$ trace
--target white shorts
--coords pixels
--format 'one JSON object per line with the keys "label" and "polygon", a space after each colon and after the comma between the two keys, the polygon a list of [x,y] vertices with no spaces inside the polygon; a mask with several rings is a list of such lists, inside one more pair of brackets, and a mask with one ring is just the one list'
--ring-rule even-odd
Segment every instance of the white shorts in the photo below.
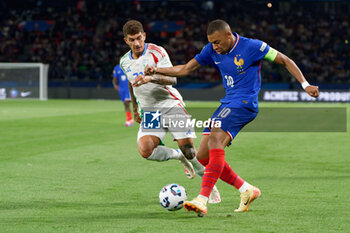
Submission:
{"label": "white shorts", "polygon": [[[142,137],[148,135],[152,135],[158,137],[162,142],[165,137],[167,132],[170,132],[174,140],[189,138],[196,138],[194,127],[186,123],[191,120],[191,117],[182,106],[179,104],[171,108],[167,109],[160,109],[158,115],[157,114],[155,110],[149,111],[144,111],[143,114],[142,122],[141,122],[137,137],[137,142]],[[153,123],[153,127],[156,123],[156,128],[152,128],[148,127],[149,123]],[[157,120],[157,116],[160,114],[160,116]],[[153,118],[155,121],[150,122]]]}

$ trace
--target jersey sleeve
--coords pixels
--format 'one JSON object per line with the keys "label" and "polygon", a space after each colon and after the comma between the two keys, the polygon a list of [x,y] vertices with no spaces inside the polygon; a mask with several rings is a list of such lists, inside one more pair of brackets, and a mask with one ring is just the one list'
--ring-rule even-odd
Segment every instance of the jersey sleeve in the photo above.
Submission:
{"label": "jersey sleeve", "polygon": [[116,66],[113,71],[113,77],[115,78],[119,77],[117,75],[117,66]]}
{"label": "jersey sleeve", "polygon": [[[163,55],[160,58],[157,64],[157,67],[162,67],[166,68],[167,67],[171,67],[173,66],[169,57],[169,56],[164,48],[160,47],[161,51]],[[172,78],[176,80],[176,77],[172,77]],[[155,75],[158,76],[163,76],[161,75]]]}
{"label": "jersey sleeve", "polygon": [[161,50],[160,56],[159,56],[157,64],[157,67],[171,67],[173,66],[169,57],[169,56],[164,48],[160,47],[159,47]]}
{"label": "jersey sleeve", "polygon": [[125,69],[126,68],[124,63],[125,63],[127,55],[128,54],[125,55],[121,58],[119,64],[121,65],[119,65],[121,70],[122,70],[124,74],[126,74]]}
{"label": "jersey sleeve", "polygon": [[262,41],[255,39],[251,39],[249,42],[249,55],[251,60],[255,62],[258,61],[262,60],[264,57],[268,52],[270,48],[270,46],[266,43]]}
{"label": "jersey sleeve", "polygon": [[207,44],[202,50],[200,53],[195,56],[195,59],[200,65],[205,66],[209,64],[209,65],[213,65],[213,62],[211,57],[210,54],[212,47],[211,49],[211,44]]}

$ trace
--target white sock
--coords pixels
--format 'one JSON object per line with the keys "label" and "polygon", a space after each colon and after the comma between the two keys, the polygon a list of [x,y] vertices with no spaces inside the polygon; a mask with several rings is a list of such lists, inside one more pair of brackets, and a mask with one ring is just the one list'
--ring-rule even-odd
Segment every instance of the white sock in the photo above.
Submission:
{"label": "white sock", "polygon": [[198,197],[203,199],[207,202],[209,198],[205,196],[199,194]]}
{"label": "white sock", "polygon": [[246,191],[249,187],[250,187],[252,186],[248,183],[246,182],[245,181],[239,189],[238,189],[240,193],[242,193]]}
{"label": "white sock", "polygon": [[205,167],[198,161],[196,157],[195,157],[191,160],[187,160],[192,164],[196,174],[200,176],[202,178],[204,173]]}
{"label": "white sock", "polygon": [[151,155],[146,159],[150,160],[161,161],[166,161],[170,159],[179,159],[184,156],[182,154],[179,150],[170,148],[163,146],[157,146],[153,151]]}

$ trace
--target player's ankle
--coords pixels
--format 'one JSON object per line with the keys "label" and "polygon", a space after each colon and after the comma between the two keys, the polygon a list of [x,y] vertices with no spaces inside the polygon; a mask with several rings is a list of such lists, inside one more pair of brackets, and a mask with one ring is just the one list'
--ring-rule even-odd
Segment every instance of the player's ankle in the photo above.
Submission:
{"label": "player's ankle", "polygon": [[244,181],[244,182],[240,188],[237,190],[241,193],[245,193],[244,192],[251,187],[253,186],[248,183],[249,182]]}
{"label": "player's ankle", "polygon": [[209,198],[203,195],[200,194],[196,197],[202,200],[205,204],[207,203]]}

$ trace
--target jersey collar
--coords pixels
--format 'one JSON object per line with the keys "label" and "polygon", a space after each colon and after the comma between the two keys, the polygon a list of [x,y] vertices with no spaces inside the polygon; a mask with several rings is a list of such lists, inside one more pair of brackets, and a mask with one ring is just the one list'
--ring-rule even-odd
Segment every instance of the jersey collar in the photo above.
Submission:
{"label": "jersey collar", "polygon": [[[148,47],[148,43],[145,43],[145,47],[142,54],[140,55],[143,56],[145,54]],[[129,56],[130,60],[134,60],[134,58],[132,56],[132,51],[130,50]]]}
{"label": "jersey collar", "polygon": [[240,37],[237,33],[233,32],[232,34],[236,37],[236,39],[235,43],[229,52],[230,53],[235,49],[240,39]]}

